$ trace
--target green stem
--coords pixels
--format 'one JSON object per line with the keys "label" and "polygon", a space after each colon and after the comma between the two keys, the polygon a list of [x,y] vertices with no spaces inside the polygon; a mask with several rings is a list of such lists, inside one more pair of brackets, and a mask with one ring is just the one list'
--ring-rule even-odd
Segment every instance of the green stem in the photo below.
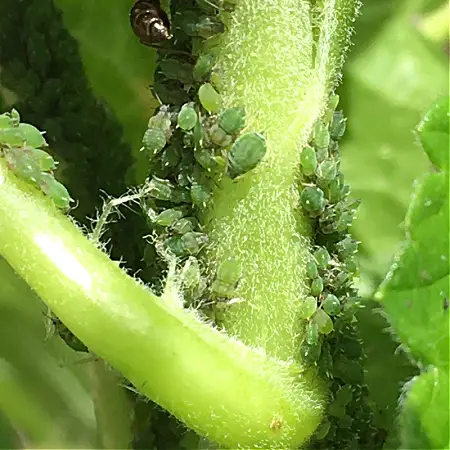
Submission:
{"label": "green stem", "polygon": [[200,433],[219,443],[233,447],[293,448],[304,442],[314,430],[320,420],[323,402],[317,380],[294,365],[273,360],[262,351],[247,347],[235,340],[229,338],[199,320],[194,312],[183,310],[178,298],[158,298],[147,288],[124,272],[81,233],[70,219],[59,213],[48,199],[8,171],[4,162],[0,160],[0,253],[71,330],[95,353],[106,360],[132,382],[138,389]]}
{"label": "green stem", "polygon": [[[284,360],[295,357],[301,332],[298,314],[299,306],[307,291],[304,268],[310,245],[309,219],[303,215],[299,203],[299,157],[301,150],[308,141],[314,124],[324,111],[341,69],[344,51],[350,36],[349,25],[355,14],[357,1],[351,0],[330,0],[321,2],[321,8],[316,11],[309,3],[290,0],[267,2],[247,0],[238,3],[218,53],[218,63],[221,76],[221,93],[227,106],[244,105],[247,113],[248,131],[263,131],[268,145],[268,156],[256,169],[235,182],[225,179],[216,191],[208,226],[214,245],[210,254],[213,265],[232,258],[241,267],[242,277],[237,295],[246,300],[229,308],[224,319],[225,328],[247,344],[262,347],[271,355]],[[317,28],[316,42],[313,41],[313,27]]]}

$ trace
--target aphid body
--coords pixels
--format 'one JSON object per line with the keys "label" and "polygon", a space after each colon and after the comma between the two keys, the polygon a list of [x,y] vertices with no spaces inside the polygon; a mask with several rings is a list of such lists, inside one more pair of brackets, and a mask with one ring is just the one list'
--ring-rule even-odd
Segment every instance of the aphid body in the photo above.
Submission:
{"label": "aphid body", "polygon": [[142,44],[149,46],[154,46],[163,42],[171,38],[170,27],[170,23],[167,15],[160,6],[159,0],[137,0],[133,6],[130,13],[130,20],[133,31],[139,38]]}

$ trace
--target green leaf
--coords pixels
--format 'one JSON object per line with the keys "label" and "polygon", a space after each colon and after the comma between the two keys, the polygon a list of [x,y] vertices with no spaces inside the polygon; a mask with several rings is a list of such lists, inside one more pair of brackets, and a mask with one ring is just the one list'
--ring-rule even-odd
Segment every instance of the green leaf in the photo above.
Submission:
{"label": "green leaf", "polygon": [[[405,222],[407,239],[402,249],[394,260],[391,269],[376,296],[381,302],[396,333],[404,345],[427,371],[415,380],[405,399],[401,416],[402,430],[401,428],[402,448],[449,448],[448,429],[449,414],[448,405],[449,359],[449,206],[448,171],[426,174],[417,184]],[[448,144],[434,138],[432,130],[441,130],[447,112],[440,101],[431,110],[426,119],[419,128],[419,134],[423,144],[443,169],[448,170],[448,164],[442,164],[445,160],[444,155],[448,150]],[[439,146],[445,144],[444,148]]]}
{"label": "green leaf", "polygon": [[448,171],[449,165],[449,144],[450,140],[449,131],[449,96],[443,98],[432,107],[425,116],[418,128],[419,135],[424,149],[432,163],[441,169]]}
{"label": "green leaf", "polygon": [[413,449],[449,449],[449,408],[448,404],[449,394],[449,372],[443,369],[433,368],[427,372],[411,381],[411,387],[402,405],[403,407],[400,419],[402,448]]}

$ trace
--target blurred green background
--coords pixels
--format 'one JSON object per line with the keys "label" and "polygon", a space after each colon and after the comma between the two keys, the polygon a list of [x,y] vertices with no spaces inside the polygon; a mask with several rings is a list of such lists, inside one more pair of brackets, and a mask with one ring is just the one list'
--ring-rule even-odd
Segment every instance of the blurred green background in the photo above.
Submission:
{"label": "blurred green background", "polygon": [[[339,89],[341,104],[348,119],[347,131],[341,147],[343,158],[342,170],[356,197],[363,200],[352,231],[361,244],[360,260],[361,264],[360,292],[366,299],[366,307],[360,313],[360,329],[367,351],[367,381],[379,419],[390,431],[385,448],[395,448],[398,444],[395,423],[396,408],[402,385],[418,371],[398,348],[388,331],[388,325],[372,298],[404,236],[402,225],[412,192],[414,180],[429,169],[428,161],[413,132],[423,114],[438,97],[448,92],[448,2],[437,0],[366,0],[356,26],[354,45],[345,67],[343,83]],[[0,448],[112,448],[127,440],[131,413],[127,408],[127,399],[122,396],[114,382],[115,374],[107,372],[98,362],[84,362],[50,330],[47,310],[23,281],[17,278],[6,262],[0,259]],[[148,87],[152,80],[155,63],[155,52],[138,44],[129,26],[128,15],[131,1],[89,0],[54,0],[62,11],[65,24],[79,44],[85,71],[95,93],[111,110],[122,124],[125,138],[137,161],[127,177],[130,185],[141,182],[145,173],[145,163],[139,155],[140,141],[148,119],[157,104]],[[98,400],[99,381],[110,402],[106,407]]]}

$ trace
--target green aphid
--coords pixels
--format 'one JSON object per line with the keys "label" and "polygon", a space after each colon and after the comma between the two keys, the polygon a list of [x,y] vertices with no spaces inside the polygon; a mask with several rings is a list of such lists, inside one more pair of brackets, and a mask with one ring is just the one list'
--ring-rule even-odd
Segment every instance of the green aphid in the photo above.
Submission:
{"label": "green aphid", "polygon": [[309,213],[314,216],[318,215],[324,210],[326,201],[324,196],[324,192],[316,186],[306,186],[302,191],[300,195],[300,201],[303,208]]}
{"label": "green aphid", "polygon": [[162,167],[171,170],[175,168],[179,163],[181,159],[181,150],[180,146],[175,143],[166,147],[163,151],[160,158],[160,163]]}
{"label": "green aphid", "polygon": [[320,440],[324,439],[327,435],[330,429],[330,423],[329,421],[325,419],[325,420],[319,427],[315,433],[314,436],[315,439]]}
{"label": "green aphid", "polygon": [[339,255],[344,258],[354,255],[357,251],[358,245],[357,241],[353,240],[351,236],[347,236],[341,241],[336,244],[337,252],[338,250]]}
{"label": "green aphid", "polygon": [[154,198],[159,200],[163,200],[167,201],[171,199],[174,187],[168,180],[158,179],[160,178],[153,177],[149,183],[147,189],[148,195]]}
{"label": "green aphid", "polygon": [[358,271],[358,266],[354,259],[348,258],[347,257],[344,266],[346,271],[352,275],[357,273]]}
{"label": "green aphid", "polygon": [[67,190],[64,185],[57,181],[54,176],[48,173],[42,173],[39,181],[39,185],[41,189],[48,197],[52,199],[55,205],[59,208],[66,211],[69,207],[72,200]]}
{"label": "green aphid", "polygon": [[188,103],[183,105],[178,115],[177,123],[179,127],[183,130],[188,131],[193,129],[196,125],[198,121],[198,116],[196,110],[195,112],[194,103]]}
{"label": "green aphid", "polygon": [[334,402],[335,402],[339,405],[344,407],[351,402],[351,401],[353,397],[353,391],[351,386],[347,384],[343,386],[336,392]]}
{"label": "green aphid", "polygon": [[333,401],[328,407],[328,411],[327,411],[329,415],[337,418],[341,418],[345,416],[345,407]]}
{"label": "green aphid", "polygon": [[61,338],[69,347],[78,352],[89,352],[87,346],[72,333],[57,317],[53,316],[52,315],[51,320],[55,330]]}
{"label": "green aphid", "polygon": [[228,154],[228,176],[233,179],[255,168],[265,156],[267,149],[266,140],[260,133],[246,133],[239,137],[232,146]]}
{"label": "green aphid", "polygon": [[19,126],[20,122],[20,116],[19,112],[15,109],[13,108],[11,111],[10,115],[12,123],[11,121],[11,123],[13,127],[15,127]]}
{"label": "green aphid", "polygon": [[176,221],[182,217],[183,217],[183,212],[181,209],[177,208],[170,208],[172,209],[167,209],[163,211],[154,218],[154,223],[155,223],[161,226],[166,227],[170,226]]}
{"label": "green aphid", "polygon": [[167,142],[165,134],[163,130],[158,128],[148,128],[145,133],[142,142],[145,150],[149,153],[149,157],[152,158],[158,154],[166,145]]}
{"label": "green aphid", "polygon": [[204,129],[199,117],[195,126],[192,132],[192,136],[194,144],[194,147],[197,149],[201,148],[201,147],[203,143],[204,133]]}
{"label": "green aphid", "polygon": [[149,119],[148,126],[149,129],[158,129],[163,131],[165,136],[166,140],[169,140],[172,134],[172,119],[171,121],[172,114],[169,110],[169,107],[165,105],[162,105],[159,110],[157,114],[153,116]]}
{"label": "green aphid", "polygon": [[319,332],[317,323],[313,322],[309,322],[306,328],[306,337],[305,339],[308,344],[313,345],[317,343],[319,339]]}
{"label": "green aphid", "polygon": [[336,231],[340,232],[344,231],[351,226],[354,218],[355,212],[353,211],[344,211],[340,216],[336,224]]}
{"label": "green aphid", "polygon": [[24,151],[28,153],[32,159],[34,159],[40,167],[41,171],[46,172],[56,169],[56,163],[52,156],[43,150],[29,147],[31,148],[25,148]]}
{"label": "green aphid", "polygon": [[353,360],[349,359],[343,355],[341,355],[335,364],[335,376],[345,382],[350,384],[355,383],[362,384],[364,381],[364,373],[363,369],[359,360]]}
{"label": "green aphid", "polygon": [[331,294],[327,294],[325,298],[322,303],[322,307],[325,312],[329,315],[335,315],[339,313],[341,309],[340,301],[339,300],[335,295]]}
{"label": "green aphid", "polygon": [[312,258],[307,262],[306,267],[306,273],[309,279],[315,279],[318,275],[318,268],[316,263]]}
{"label": "green aphid", "polygon": [[194,231],[198,225],[198,224],[197,220],[193,217],[184,217],[174,222],[171,228],[175,233],[180,234],[185,234],[189,232]]}
{"label": "green aphid", "polygon": [[233,107],[223,111],[220,115],[219,120],[219,124],[220,128],[230,135],[234,135],[240,132],[244,128],[245,124],[245,117],[246,119],[245,109],[241,107]]}
{"label": "green aphid", "polygon": [[316,170],[316,174],[318,178],[329,182],[335,178],[337,174],[337,163],[332,160],[328,159],[324,161],[323,161],[317,166]]}
{"label": "green aphid", "polygon": [[335,178],[328,183],[326,194],[327,199],[332,203],[337,203],[343,199],[343,192],[342,188],[343,186],[340,181],[339,179]]}
{"label": "green aphid", "polygon": [[342,111],[338,111],[333,114],[333,118],[329,129],[331,138],[335,140],[340,140],[344,134],[345,133],[346,125],[346,120],[344,116]]}
{"label": "green aphid", "polygon": [[182,171],[181,169],[177,176],[177,184],[182,187],[187,187],[190,183],[190,170],[188,169],[184,169],[184,165]]}
{"label": "green aphid", "polygon": [[8,166],[18,177],[28,181],[31,181],[36,183],[40,181],[42,177],[42,172],[41,168],[36,160],[28,153],[23,151],[23,149],[19,148],[12,147],[4,150],[4,157]]}
{"label": "green aphid", "polygon": [[313,321],[317,324],[318,328],[318,331],[322,334],[328,334],[333,331],[333,323],[331,319],[327,313],[323,310],[322,309],[318,309],[315,314],[313,318]]}
{"label": "green aphid", "polygon": [[212,143],[219,146],[224,147],[228,146],[232,141],[232,137],[225,132],[219,125],[215,124],[210,127],[208,131],[209,137]]}
{"label": "green aphid", "polygon": [[347,272],[341,271],[336,275],[334,282],[335,288],[341,288],[347,285],[350,285],[352,280],[350,276]]}
{"label": "green aphid", "polygon": [[211,72],[215,64],[215,57],[211,54],[206,54],[199,57],[196,62],[193,72],[193,76],[195,81],[199,82],[207,78]]}
{"label": "green aphid", "polygon": [[302,171],[306,176],[310,176],[314,174],[317,166],[317,162],[316,151],[311,146],[307,146],[301,151],[300,158],[300,163],[302,167]]}
{"label": "green aphid", "polygon": [[305,363],[309,364],[313,364],[319,361],[321,355],[322,347],[319,341],[313,344],[309,344],[308,342],[304,341],[300,348],[300,354],[301,360]]}
{"label": "green aphid", "polygon": [[229,298],[233,297],[240,279],[241,277],[241,272],[239,264],[235,260],[231,259],[230,260],[222,261],[219,266],[217,270],[215,278],[212,284],[211,288],[216,297],[224,297]]}
{"label": "green aphid", "polygon": [[197,31],[197,35],[205,39],[213,37],[214,35],[223,33],[225,30],[224,24],[220,21],[213,18],[209,16],[203,16],[198,22],[196,27]]}
{"label": "green aphid", "polygon": [[10,128],[13,127],[13,122],[10,116],[10,114],[6,113],[2,114],[0,114],[0,129]]}
{"label": "green aphid", "polygon": [[204,83],[199,89],[198,94],[200,102],[203,107],[206,110],[211,113],[218,113],[221,108],[222,104],[222,100],[220,95],[213,87],[210,83]]}
{"label": "green aphid", "polygon": [[210,192],[204,185],[194,182],[191,187],[190,190],[190,194],[192,203],[197,206],[203,206],[203,207],[209,202],[211,198],[211,194]]}
{"label": "green aphid", "polygon": [[322,247],[319,247],[314,253],[313,255],[315,260],[316,260],[317,264],[320,269],[326,269],[329,265],[331,261],[331,258],[326,248]]}
{"label": "green aphid", "polygon": [[309,319],[315,312],[317,308],[317,300],[315,297],[309,296],[302,301],[301,302],[299,310],[299,317],[302,319]]}
{"label": "green aphid", "polygon": [[24,145],[25,139],[21,131],[16,127],[11,128],[0,128],[0,148],[9,146],[10,147],[20,147]]}
{"label": "green aphid", "polygon": [[199,148],[194,150],[194,157],[198,164],[209,172],[217,168],[217,163],[215,158],[209,150],[203,148]]}
{"label": "green aphid", "polygon": [[315,147],[319,149],[327,149],[330,143],[330,135],[328,131],[327,126],[320,120],[315,123],[313,131],[313,142]]}
{"label": "green aphid", "polygon": [[189,291],[195,290],[200,284],[201,279],[201,275],[200,266],[196,257],[190,256],[186,261],[181,272],[181,276],[184,288]]}
{"label": "green aphid", "polygon": [[181,29],[185,33],[189,36],[193,37],[197,36],[197,27],[198,13],[193,11],[185,10],[180,17],[179,25]]}
{"label": "green aphid", "polygon": [[313,280],[311,284],[310,291],[311,295],[317,297],[322,293],[323,289],[323,279],[319,276]]}
{"label": "green aphid", "polygon": [[182,62],[176,59],[166,59],[159,62],[159,67],[163,74],[169,79],[178,80],[184,84],[191,84],[193,81],[192,65],[188,63]]}
{"label": "green aphid", "polygon": [[46,141],[41,132],[37,128],[32,125],[24,123],[19,123],[17,130],[22,134],[24,141],[27,145],[36,149],[47,145]]}
{"label": "green aphid", "polygon": [[181,236],[174,236],[167,239],[164,244],[168,250],[172,251],[175,255],[180,257],[190,255],[194,256],[198,254],[203,246],[207,243],[208,239],[206,234],[201,233],[197,232],[189,232]]}

